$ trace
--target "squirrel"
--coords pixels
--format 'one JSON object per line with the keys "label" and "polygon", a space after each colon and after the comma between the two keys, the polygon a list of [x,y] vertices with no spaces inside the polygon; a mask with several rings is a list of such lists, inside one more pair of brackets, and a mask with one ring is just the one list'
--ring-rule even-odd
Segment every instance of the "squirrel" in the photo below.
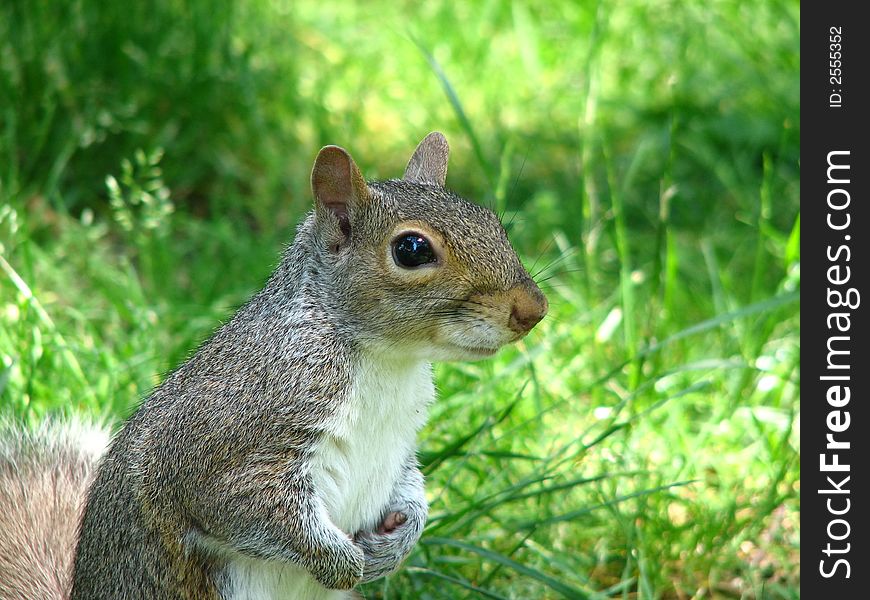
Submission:
{"label": "squirrel", "polygon": [[366,182],[348,151],[328,145],[318,153],[310,178],[315,203],[262,290],[256,294],[151,393],[117,433],[99,463],[83,509],[70,579],[72,600],[358,598],[354,587],[394,572],[419,540],[429,511],[416,455],[416,439],[435,396],[431,362],[480,359],[525,336],[547,313],[547,300],[518,259],[496,214],[445,189],[449,148],[443,135],[433,131],[417,146],[401,179]]}

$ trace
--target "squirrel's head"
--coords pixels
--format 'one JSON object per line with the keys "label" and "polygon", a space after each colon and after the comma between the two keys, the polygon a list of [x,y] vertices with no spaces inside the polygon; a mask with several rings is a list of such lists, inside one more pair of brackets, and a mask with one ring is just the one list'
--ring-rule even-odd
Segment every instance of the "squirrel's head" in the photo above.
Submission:
{"label": "squirrel's head", "polygon": [[401,180],[366,183],[350,155],[340,147],[328,146],[320,150],[311,175],[316,208],[310,220],[317,259],[316,270],[330,282],[329,303],[341,312],[349,334],[363,346],[427,360],[479,359],[493,354],[503,345],[521,339],[545,316],[548,302],[519,260],[494,212],[465,200],[444,188],[448,158],[448,145],[442,133],[429,134],[416,149]]}

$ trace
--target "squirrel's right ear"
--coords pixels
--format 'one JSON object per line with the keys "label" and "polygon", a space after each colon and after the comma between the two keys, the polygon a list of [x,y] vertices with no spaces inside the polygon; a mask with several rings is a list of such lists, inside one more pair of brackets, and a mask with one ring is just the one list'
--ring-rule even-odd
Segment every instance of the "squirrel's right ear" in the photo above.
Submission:
{"label": "squirrel's right ear", "polygon": [[369,199],[369,192],[364,179],[349,153],[341,147],[330,145],[322,148],[315,161],[311,176],[311,183],[317,210],[325,209],[329,211],[337,218],[342,232],[348,238],[351,230],[350,213],[351,208]]}
{"label": "squirrel's right ear", "polygon": [[428,184],[433,184],[444,187],[446,181],[449,153],[449,148],[446,138],[439,132],[430,132],[418,145],[407,166],[403,177],[405,181]]}

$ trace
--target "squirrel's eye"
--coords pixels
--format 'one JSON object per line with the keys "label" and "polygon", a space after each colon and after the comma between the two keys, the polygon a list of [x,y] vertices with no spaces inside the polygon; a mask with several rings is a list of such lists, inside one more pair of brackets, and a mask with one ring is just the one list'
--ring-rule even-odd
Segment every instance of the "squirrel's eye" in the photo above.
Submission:
{"label": "squirrel's eye", "polygon": [[393,241],[393,255],[395,263],[400,266],[406,268],[415,268],[425,264],[432,263],[437,261],[437,257],[429,241],[424,237],[417,233],[409,233],[400,236]]}

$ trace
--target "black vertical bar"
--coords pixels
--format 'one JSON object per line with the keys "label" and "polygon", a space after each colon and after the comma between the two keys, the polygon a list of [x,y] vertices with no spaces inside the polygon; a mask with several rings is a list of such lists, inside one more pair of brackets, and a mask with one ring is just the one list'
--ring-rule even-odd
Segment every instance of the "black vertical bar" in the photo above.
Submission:
{"label": "black vertical bar", "polygon": [[870,35],[870,21],[858,15],[861,3],[836,2],[805,3],[802,7],[801,76],[802,139],[801,143],[802,273],[807,275],[808,294],[802,295],[801,388],[802,405],[801,430],[802,473],[801,494],[801,591],[804,598],[867,598],[870,537],[866,528],[870,479],[867,470],[870,434],[867,406],[870,375],[870,338],[867,325],[870,300],[868,281],[870,218],[867,180],[870,176],[865,112],[870,110],[865,80],[870,62],[867,39]]}

